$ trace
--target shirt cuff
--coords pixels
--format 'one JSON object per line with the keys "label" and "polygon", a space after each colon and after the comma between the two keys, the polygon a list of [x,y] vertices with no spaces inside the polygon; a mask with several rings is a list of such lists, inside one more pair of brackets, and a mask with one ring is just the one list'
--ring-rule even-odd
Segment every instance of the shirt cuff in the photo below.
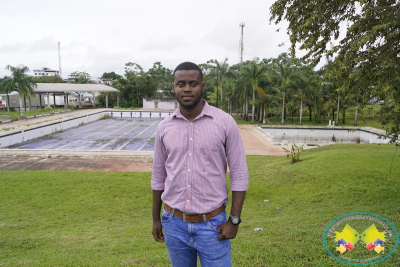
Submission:
{"label": "shirt cuff", "polygon": [[151,188],[152,190],[163,191],[164,189],[164,183],[160,183],[154,182],[152,180],[151,184]]}
{"label": "shirt cuff", "polygon": [[231,183],[231,191],[247,191],[249,186],[249,183],[247,182],[243,182],[241,183]]}

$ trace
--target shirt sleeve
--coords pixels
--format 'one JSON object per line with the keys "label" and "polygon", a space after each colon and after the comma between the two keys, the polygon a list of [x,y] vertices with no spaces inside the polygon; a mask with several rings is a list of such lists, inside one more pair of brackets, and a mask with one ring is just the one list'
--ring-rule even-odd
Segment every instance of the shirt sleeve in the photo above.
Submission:
{"label": "shirt sleeve", "polygon": [[230,115],[229,118],[227,128],[226,151],[227,159],[230,172],[231,186],[231,191],[247,191],[249,184],[248,180],[249,176],[246,158],[243,144],[239,128],[233,118]]}
{"label": "shirt sleeve", "polygon": [[161,129],[160,125],[159,125],[156,132],[155,141],[154,152],[152,172],[151,185],[152,190],[164,190],[165,178],[166,180],[167,174],[165,164],[167,157],[166,149],[162,141]]}

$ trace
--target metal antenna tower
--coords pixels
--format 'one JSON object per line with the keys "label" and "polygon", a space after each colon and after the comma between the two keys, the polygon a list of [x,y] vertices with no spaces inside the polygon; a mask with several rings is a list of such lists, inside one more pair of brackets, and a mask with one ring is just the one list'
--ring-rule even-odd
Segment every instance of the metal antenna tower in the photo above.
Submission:
{"label": "metal antenna tower", "polygon": [[240,63],[243,63],[243,28],[245,27],[245,23],[243,22],[239,24],[239,27],[241,27],[241,33],[240,48]]}
{"label": "metal antenna tower", "polygon": [[61,62],[61,53],[60,46],[60,42],[58,42],[58,48],[59,62],[59,74],[62,79],[62,75]]}

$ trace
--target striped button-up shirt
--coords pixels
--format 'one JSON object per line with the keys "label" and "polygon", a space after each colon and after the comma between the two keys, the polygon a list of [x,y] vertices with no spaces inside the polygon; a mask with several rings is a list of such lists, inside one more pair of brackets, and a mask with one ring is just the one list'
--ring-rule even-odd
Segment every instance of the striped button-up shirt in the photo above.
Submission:
{"label": "striped button-up shirt", "polygon": [[216,209],[228,201],[228,193],[226,177],[227,165],[229,165],[231,184],[231,191],[248,191],[248,170],[242,141],[238,126],[232,117],[223,111],[209,105],[203,100],[205,104],[200,114],[191,122],[182,115],[179,108],[169,117],[163,120],[159,125],[156,133],[151,186],[153,190],[163,190],[161,200],[170,206],[183,212],[192,213],[206,213]]}

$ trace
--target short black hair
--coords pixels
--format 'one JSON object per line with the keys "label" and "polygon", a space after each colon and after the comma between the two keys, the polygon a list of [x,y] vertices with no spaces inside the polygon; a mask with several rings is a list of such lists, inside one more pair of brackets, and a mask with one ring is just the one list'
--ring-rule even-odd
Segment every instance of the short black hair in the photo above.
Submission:
{"label": "short black hair", "polygon": [[173,72],[173,77],[175,80],[175,73],[176,71],[185,70],[195,70],[199,71],[201,79],[202,82],[203,80],[203,75],[202,71],[198,65],[194,63],[190,62],[183,62],[177,66]]}

